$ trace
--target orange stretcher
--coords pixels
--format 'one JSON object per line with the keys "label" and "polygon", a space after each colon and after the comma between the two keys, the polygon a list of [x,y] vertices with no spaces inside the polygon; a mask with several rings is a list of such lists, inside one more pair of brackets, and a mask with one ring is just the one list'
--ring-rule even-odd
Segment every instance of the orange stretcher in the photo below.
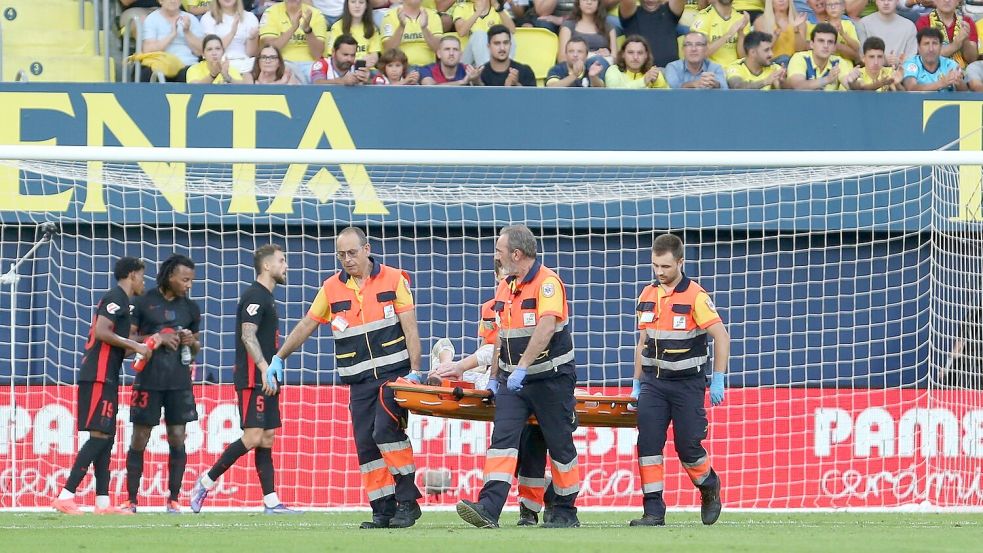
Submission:
{"label": "orange stretcher", "polygon": [[[439,386],[413,383],[403,379],[399,379],[386,385],[395,391],[395,400],[403,407],[416,414],[466,420],[493,421],[495,407],[488,391],[474,389],[473,383],[443,380]],[[631,398],[624,396],[603,396],[581,395],[577,397],[576,410],[580,426],[613,427],[635,427],[637,423],[636,413],[628,408]],[[529,423],[536,424],[534,415]]]}

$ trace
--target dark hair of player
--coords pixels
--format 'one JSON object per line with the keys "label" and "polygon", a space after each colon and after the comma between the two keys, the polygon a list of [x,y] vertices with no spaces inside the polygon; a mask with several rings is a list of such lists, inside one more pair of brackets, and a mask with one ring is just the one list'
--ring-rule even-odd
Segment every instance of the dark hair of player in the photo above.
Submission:
{"label": "dark hair of player", "polygon": [[161,264],[156,280],[158,289],[163,292],[169,290],[169,282],[178,266],[184,266],[194,270],[196,265],[189,257],[179,254],[173,254]]}
{"label": "dark hair of player", "polygon": [[281,246],[277,244],[268,244],[262,246],[255,251],[254,258],[254,266],[257,277],[262,271],[262,267],[266,260],[277,252],[282,250]]}
{"label": "dark hair of player", "polygon": [[145,269],[145,264],[141,259],[127,256],[119,259],[114,266],[113,274],[116,281],[120,281],[126,279],[131,274]]}

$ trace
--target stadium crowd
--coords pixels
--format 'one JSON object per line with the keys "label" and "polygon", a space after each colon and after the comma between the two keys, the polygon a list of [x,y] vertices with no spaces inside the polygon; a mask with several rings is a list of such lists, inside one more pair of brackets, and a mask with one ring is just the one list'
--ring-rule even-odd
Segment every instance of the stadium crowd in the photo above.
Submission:
{"label": "stadium crowd", "polygon": [[[224,84],[449,85],[641,88],[716,88],[892,91],[983,90],[983,61],[979,61],[978,25],[983,24],[983,0],[915,0],[811,0],[701,0],[688,5],[686,0],[401,0],[282,0],[121,0],[120,24],[140,26],[145,81],[158,70],[169,81]],[[556,64],[543,75],[515,59],[518,48]]]}

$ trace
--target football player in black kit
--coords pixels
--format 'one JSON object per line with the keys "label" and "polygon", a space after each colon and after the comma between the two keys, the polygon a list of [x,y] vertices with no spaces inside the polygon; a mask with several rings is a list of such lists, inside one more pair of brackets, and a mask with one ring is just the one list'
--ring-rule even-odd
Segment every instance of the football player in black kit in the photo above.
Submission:
{"label": "football player in black kit", "polygon": [[219,479],[235,462],[251,450],[255,450],[255,466],[263,493],[264,514],[292,514],[302,512],[285,507],[276,494],[272,450],[276,429],[282,426],[277,391],[267,383],[268,362],[279,349],[279,317],[273,292],[277,284],[285,284],[287,265],[284,253],[279,245],[271,244],[258,248],[254,255],[256,279],[244,292],[237,306],[235,333],[236,354],[234,381],[238,397],[242,438],[229,445],[211,468],[197,479],[191,493],[191,510],[196,513],[200,512],[204,501]]}
{"label": "football player in black kit", "polygon": [[63,489],[52,505],[57,510],[70,515],[83,514],[74,500],[75,493],[90,465],[94,465],[96,486],[95,514],[124,514],[111,505],[108,493],[110,481],[109,463],[116,429],[119,377],[123,358],[132,351],[147,357],[151,356],[148,347],[129,338],[131,330],[131,299],[144,293],[144,262],[134,257],[122,257],[114,265],[114,276],[118,285],[103,296],[99,303],[89,333],[78,379],[78,431],[89,431],[90,437],[79,451]]}
{"label": "football player in black kit", "polygon": [[128,500],[120,507],[135,513],[144,461],[144,452],[154,426],[159,424],[163,408],[169,448],[167,513],[181,513],[181,507],[178,501],[187,460],[184,444],[186,424],[198,418],[192,387],[191,366],[194,357],[201,348],[199,340],[200,307],[188,297],[195,275],[195,263],[186,256],[174,254],[161,264],[157,278],[157,287],[136,301],[133,313],[131,337],[138,342],[152,337],[157,349],[143,370],[136,375],[130,402],[130,419],[133,424],[133,436],[126,459]]}

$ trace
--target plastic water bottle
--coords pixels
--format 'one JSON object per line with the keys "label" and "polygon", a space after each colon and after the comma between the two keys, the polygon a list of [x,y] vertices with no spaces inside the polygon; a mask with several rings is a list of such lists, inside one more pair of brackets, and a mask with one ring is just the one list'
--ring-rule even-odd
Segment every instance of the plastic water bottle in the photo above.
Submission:
{"label": "plastic water bottle", "polygon": [[[145,368],[146,364],[146,360],[143,355],[138,353],[134,355],[133,364],[133,370],[136,372],[141,372]],[[156,342],[153,336],[146,338],[144,343],[148,348],[152,350],[156,348]]]}
{"label": "plastic water bottle", "polygon": [[[190,366],[193,360],[193,356],[189,345],[183,345],[180,347],[181,361],[182,365]],[[177,331],[179,332],[184,329],[177,327]]]}

